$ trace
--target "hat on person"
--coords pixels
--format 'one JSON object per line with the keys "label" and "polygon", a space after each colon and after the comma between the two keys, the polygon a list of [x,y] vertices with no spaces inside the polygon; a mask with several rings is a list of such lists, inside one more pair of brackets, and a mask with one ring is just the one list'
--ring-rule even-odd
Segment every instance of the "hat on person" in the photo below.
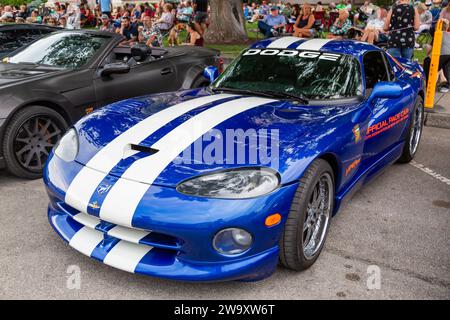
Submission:
{"label": "hat on person", "polygon": [[430,0],[426,0],[425,3],[426,6],[431,6],[432,5],[432,1]]}
{"label": "hat on person", "polygon": [[272,11],[278,10],[280,9],[276,6],[273,6],[269,9]]}
{"label": "hat on person", "polygon": [[101,17],[101,19],[109,19],[109,16],[106,14],[102,14]]}

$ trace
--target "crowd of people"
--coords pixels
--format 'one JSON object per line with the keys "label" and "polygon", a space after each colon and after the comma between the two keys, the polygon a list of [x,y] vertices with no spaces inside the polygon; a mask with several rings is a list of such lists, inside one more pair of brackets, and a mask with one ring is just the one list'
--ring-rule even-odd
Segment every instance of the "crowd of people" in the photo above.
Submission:
{"label": "crowd of people", "polygon": [[[203,37],[207,27],[208,9],[208,0],[193,0],[181,1],[176,5],[163,0],[158,3],[140,3],[134,4],[126,3],[122,6],[113,6],[111,0],[97,0],[95,6],[90,6],[86,0],[82,0],[79,5],[74,2],[66,3],[56,2],[33,7],[24,4],[17,7],[0,5],[0,22],[11,23],[38,23],[70,29],[91,28],[96,28],[102,31],[119,33],[126,37],[125,45],[135,42],[143,42],[149,45],[162,46],[163,39],[167,37],[170,45],[181,45],[204,46]],[[181,30],[186,30],[188,36],[184,39],[180,39]]]}
{"label": "crowd of people", "polygon": [[326,37],[334,39],[351,38],[371,43],[385,43],[392,55],[399,57],[412,58],[413,48],[421,46],[416,41],[420,34],[425,33],[433,34],[433,28],[439,18],[443,19],[448,22],[450,18],[450,8],[448,1],[434,0],[428,0],[411,4],[411,0],[398,0],[390,7],[377,6],[370,1],[365,1],[361,7],[353,7],[349,0],[342,0],[337,5],[333,1],[327,6],[323,5],[320,1],[314,6],[308,3],[291,5],[289,2],[281,1],[277,3],[268,3],[264,1],[260,4],[253,3],[244,5],[244,14],[249,22],[258,22],[258,30],[267,37],[277,36],[282,33],[288,33],[302,38],[315,37],[319,31],[327,31]]}
{"label": "crowd of people", "polygon": [[447,80],[447,84],[440,87],[441,92],[449,92],[450,68],[450,6],[447,0],[423,0],[414,3],[410,0],[398,0],[390,7],[377,6],[369,0],[359,7],[352,7],[350,0],[341,0],[337,5],[333,2],[326,6],[320,1],[313,5],[306,2],[300,5],[282,1],[271,3],[264,1],[260,4],[253,3],[244,5],[244,15],[249,22],[257,22],[259,31],[266,37],[270,37],[287,34],[303,38],[317,37],[319,32],[323,32],[326,38],[333,39],[353,38],[361,41],[384,46],[392,56],[412,59],[415,49],[421,46],[417,40],[422,34],[426,34],[432,43],[426,44],[427,56],[424,61],[424,67],[427,77],[430,64],[430,54],[436,23],[441,18],[444,23],[444,40],[442,46],[439,68]]}
{"label": "crowd of people", "polygon": [[[416,2],[409,0],[398,0],[390,7],[377,6],[370,0],[365,1],[360,7],[352,6],[350,0],[341,0],[337,4],[333,2],[326,5],[320,1],[313,5],[307,0],[292,4],[287,0],[276,1],[243,1],[244,16],[249,23],[257,23],[259,31],[266,37],[289,35],[305,38],[322,36],[331,39],[352,38],[386,47],[388,52],[393,56],[411,59],[415,48],[421,45],[417,40],[421,34],[426,33],[432,39],[437,19],[443,19],[445,31],[449,31],[450,7],[447,0],[423,0]],[[150,46],[162,46],[166,37],[170,46],[181,45],[204,46],[204,35],[207,28],[209,7],[208,0],[182,0],[176,5],[163,0],[155,4],[148,3],[126,4],[113,7],[111,0],[95,0],[94,6],[88,4],[87,0],[81,0],[81,4],[56,2],[33,7],[24,4],[18,7],[0,6],[0,22],[39,23],[73,29],[87,27],[121,34],[126,38],[125,45],[137,42],[145,43]],[[444,70],[448,80],[450,73],[450,60],[444,55]],[[187,31],[187,36],[180,40],[183,29]]]}

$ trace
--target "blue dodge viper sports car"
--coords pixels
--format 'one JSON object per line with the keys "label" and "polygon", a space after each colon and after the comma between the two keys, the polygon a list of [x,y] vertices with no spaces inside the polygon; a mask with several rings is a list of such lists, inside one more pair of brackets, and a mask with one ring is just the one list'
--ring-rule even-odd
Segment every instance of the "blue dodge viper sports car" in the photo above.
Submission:
{"label": "blue dodge viper sports car", "polygon": [[246,50],[219,76],[214,68],[207,68],[204,75],[216,80],[207,88],[139,97],[112,104],[85,117],[66,133],[50,156],[44,171],[44,179],[50,199],[47,216],[55,231],[76,250],[106,264],[126,271],[166,278],[195,281],[256,280],[272,275],[278,263],[293,270],[305,270],[316,261],[323,247],[331,219],[345,200],[390,163],[410,161],[416,153],[423,128],[424,73],[417,63],[392,57],[377,47],[362,42],[284,37],[259,41]]}

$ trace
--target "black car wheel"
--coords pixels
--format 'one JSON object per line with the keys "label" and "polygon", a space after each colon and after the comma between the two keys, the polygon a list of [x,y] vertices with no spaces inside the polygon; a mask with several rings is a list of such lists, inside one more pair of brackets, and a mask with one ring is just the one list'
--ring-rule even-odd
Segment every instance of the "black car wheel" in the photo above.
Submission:
{"label": "black car wheel", "polygon": [[407,163],[411,161],[414,157],[418,148],[423,129],[424,121],[424,105],[423,100],[420,96],[416,102],[411,115],[410,124],[408,132],[405,141],[403,149],[402,154],[398,161],[402,163]]}
{"label": "black car wheel", "polygon": [[62,136],[67,128],[67,124],[64,118],[60,114],[53,110],[42,106],[31,106],[21,110],[14,115],[7,125],[3,141],[3,152],[6,162],[8,170],[13,174],[21,178],[36,179],[42,177],[42,171],[49,154],[52,149]]}
{"label": "black car wheel", "polygon": [[299,186],[294,197],[280,242],[280,263],[287,268],[299,271],[309,268],[317,259],[323,247],[327,235],[332,212],[334,204],[334,177],[332,169],[328,163],[321,159],[317,159],[310,166],[305,173],[300,181]]}
{"label": "black car wheel", "polygon": [[210,81],[207,79],[202,75],[201,75],[197,77],[192,84],[192,89],[205,87],[210,85]]}

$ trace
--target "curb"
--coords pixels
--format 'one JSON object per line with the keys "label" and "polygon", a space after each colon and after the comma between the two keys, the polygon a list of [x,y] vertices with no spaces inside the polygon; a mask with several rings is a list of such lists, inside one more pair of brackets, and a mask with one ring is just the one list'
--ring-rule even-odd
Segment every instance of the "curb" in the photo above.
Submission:
{"label": "curb", "polygon": [[450,114],[439,113],[431,112],[427,112],[425,116],[425,126],[441,128],[448,129],[450,129]]}

